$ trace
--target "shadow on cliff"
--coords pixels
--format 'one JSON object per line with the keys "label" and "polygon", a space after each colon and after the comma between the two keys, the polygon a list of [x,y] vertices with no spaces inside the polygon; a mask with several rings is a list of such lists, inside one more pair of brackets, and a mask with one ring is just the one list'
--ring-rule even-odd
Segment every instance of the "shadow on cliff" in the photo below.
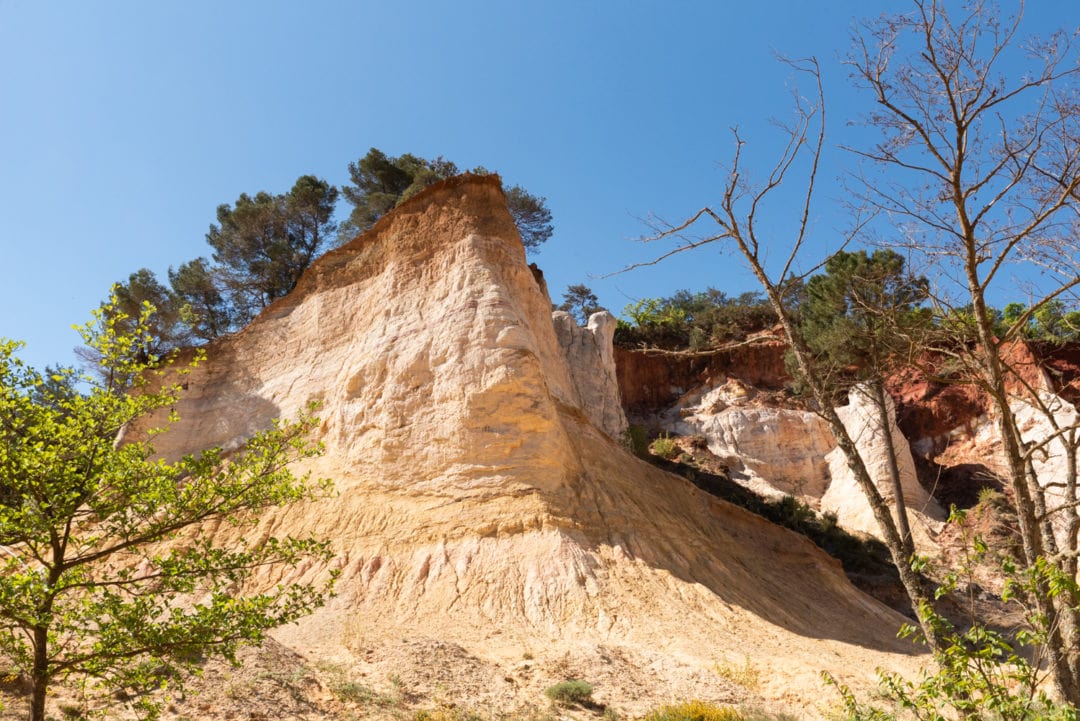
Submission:
{"label": "shadow on cliff", "polygon": [[578,417],[564,423],[583,467],[581,475],[571,484],[546,499],[554,512],[573,520],[572,536],[595,553],[601,545],[621,548],[622,553],[691,585],[700,584],[724,603],[742,608],[770,623],[807,638],[829,639],[882,651],[912,655],[926,653],[921,647],[896,637],[899,627],[910,620],[854,588],[837,562],[804,537],[701,490],[682,477],[665,472],[632,455]]}
{"label": "shadow on cliff", "polygon": [[[234,337],[227,337],[202,347],[207,360],[198,364],[189,376],[182,379],[182,391],[178,407],[182,421],[172,425],[167,432],[155,437],[154,446],[159,454],[171,461],[184,454],[213,447],[220,447],[227,451],[235,450],[253,435],[271,427],[273,420],[281,416],[281,407],[260,394],[261,381],[247,369],[248,365],[237,351]],[[187,349],[178,358],[175,368],[186,367],[194,353],[194,349]],[[156,415],[149,420],[156,424],[162,420]]]}

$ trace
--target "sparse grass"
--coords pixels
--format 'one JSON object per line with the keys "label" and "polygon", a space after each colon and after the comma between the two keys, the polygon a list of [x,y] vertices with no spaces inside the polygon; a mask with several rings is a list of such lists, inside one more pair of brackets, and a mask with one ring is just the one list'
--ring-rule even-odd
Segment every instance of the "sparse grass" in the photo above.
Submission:
{"label": "sparse grass", "polygon": [[652,710],[641,721],[746,721],[744,716],[735,708],[730,706],[721,706],[713,703],[697,700],[692,700],[684,702],[668,705]]}
{"label": "sparse grass", "polygon": [[590,702],[593,689],[592,685],[582,680],[570,679],[550,686],[545,690],[545,694],[556,703],[564,705],[582,705]]}
{"label": "sparse grass", "polygon": [[984,486],[978,490],[978,500],[977,505],[981,507],[994,507],[1007,502],[1006,496],[998,490],[990,486]]}
{"label": "sparse grass", "polygon": [[371,687],[349,678],[344,668],[337,664],[319,664],[319,669],[328,674],[329,678],[327,685],[330,690],[338,700],[360,705],[390,708],[400,706],[404,700],[404,690],[402,680],[395,675],[390,675],[388,679],[393,687],[393,691],[388,693],[381,692]]}
{"label": "sparse grass", "polygon": [[366,705],[374,702],[381,696],[373,689],[356,681],[338,681],[330,684],[330,689],[335,696],[340,700]]}
{"label": "sparse grass", "polygon": [[84,709],[80,706],[60,704],[59,708],[64,718],[73,721],[85,718]]}
{"label": "sparse grass", "polygon": [[796,717],[786,713],[768,711],[758,707],[753,707],[747,708],[742,708],[741,713],[745,721],[798,721],[800,720]]}
{"label": "sparse grass", "polygon": [[674,440],[670,436],[665,433],[653,441],[649,446],[649,450],[653,455],[658,456],[667,460],[673,460],[680,455],[681,450]]}
{"label": "sparse grass", "polygon": [[751,661],[747,655],[742,664],[728,662],[726,658],[714,663],[714,671],[720,676],[750,691],[756,691],[760,688],[761,672]]}
{"label": "sparse grass", "polygon": [[440,705],[433,709],[424,709],[418,710],[411,716],[411,721],[557,721],[556,717],[550,713],[543,712],[535,707],[529,706],[506,713],[493,713],[484,714],[474,710],[445,705]]}
{"label": "sparse grass", "polygon": [[416,711],[413,717],[413,721],[483,721],[483,717],[472,711],[455,707],[440,706],[434,709],[423,709]]}

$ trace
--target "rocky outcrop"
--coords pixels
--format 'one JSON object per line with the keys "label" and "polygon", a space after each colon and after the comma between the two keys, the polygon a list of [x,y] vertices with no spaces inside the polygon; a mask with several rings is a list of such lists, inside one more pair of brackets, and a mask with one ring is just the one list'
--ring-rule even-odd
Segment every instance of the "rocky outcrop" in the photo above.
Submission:
{"label": "rocky outcrop", "polygon": [[829,478],[826,456],[835,444],[826,424],[820,417],[809,412],[748,404],[749,397],[754,391],[736,380],[731,379],[716,388],[706,387],[687,394],[678,404],[664,415],[667,429],[680,435],[702,436],[711,452],[725,461],[734,479],[764,495],[793,495],[815,504],[825,491]]}
{"label": "rocky outcrop", "polygon": [[717,387],[731,377],[754,388],[775,390],[780,389],[791,380],[785,365],[786,344],[769,335],[762,335],[751,342],[706,354],[692,355],[616,347],[614,351],[620,392],[625,406],[631,414],[646,416],[660,412],[672,406],[685,393],[703,386]]}
{"label": "rocky outcrop", "polygon": [[[631,714],[674,695],[724,699],[730,687],[711,669],[724,654],[751,658],[766,680],[763,692],[778,697],[806,689],[805,706],[817,697],[823,664],[848,681],[873,683],[873,668],[914,669],[913,647],[894,638],[902,618],[853,589],[837,565],[806,540],[714,498],[630,455],[609,436],[618,424],[607,389],[582,382],[589,372],[605,373],[605,320],[579,334],[552,317],[550,300],[529,268],[496,177],[463,177],[432,186],[379,221],[371,231],[313,263],[292,294],[274,303],[246,329],[207,348],[208,360],[187,377],[188,390],[177,408],[182,420],[155,442],[169,456],[215,444],[234,445],[248,434],[319,399],[325,454],[302,468],[335,480],[336,498],[267,515],[252,533],[306,532],[334,540],[337,596],[315,615],[277,633],[278,640],[305,654],[347,665],[405,639],[434,639],[503,668],[508,679],[525,652],[551,658],[616,657],[651,680],[620,701]],[[305,567],[284,575],[267,571],[261,581],[270,585],[327,573],[329,568]],[[560,680],[543,676],[520,692]]]}
{"label": "rocky outcrop", "polygon": [[552,315],[558,343],[564,354],[577,397],[577,405],[584,410],[592,423],[612,438],[619,439],[628,426],[620,398],[612,344],[617,321],[611,313],[604,311],[592,314],[585,328],[579,326],[571,315],[563,311],[555,311]]}
{"label": "rocky outcrop", "polygon": [[[943,520],[943,511],[919,483],[910,446],[896,424],[895,405],[887,395],[886,400],[889,421],[887,427],[883,427],[877,406],[862,388],[857,387],[849,393],[849,404],[836,409],[877,487],[886,502],[895,507],[895,495],[891,474],[886,432],[891,438],[905,503],[910,514],[932,520]],[[835,513],[839,524],[850,530],[857,530],[877,536],[881,535],[869,504],[857,483],[843,452],[837,446],[827,456],[830,480],[827,491],[821,498],[821,510]]]}

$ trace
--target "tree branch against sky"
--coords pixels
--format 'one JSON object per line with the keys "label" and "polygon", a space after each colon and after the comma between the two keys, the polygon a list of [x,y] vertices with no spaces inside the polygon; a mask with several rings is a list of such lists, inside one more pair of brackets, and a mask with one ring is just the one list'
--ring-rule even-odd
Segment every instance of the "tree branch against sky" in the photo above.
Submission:
{"label": "tree branch against sky", "polygon": [[[830,133],[842,131],[850,144],[870,131],[847,123],[859,114],[859,99],[836,55],[848,47],[851,23],[868,13],[863,0],[833,0],[828,6],[779,0],[751,3],[632,3],[613,13],[605,5],[565,1],[454,6],[432,3],[269,4],[252,13],[251,3],[142,3],[136,13],[121,4],[73,5],[7,0],[0,11],[0,82],[5,104],[0,116],[0,215],[5,219],[0,248],[10,278],[0,286],[0,307],[21,309],[5,319],[2,334],[28,341],[22,355],[32,366],[69,365],[79,338],[68,325],[98,303],[112,283],[145,266],[164,282],[168,271],[209,253],[203,238],[218,204],[261,189],[280,194],[309,172],[340,188],[349,182],[346,163],[373,145],[391,156],[450,157],[463,168],[484,165],[546,199],[558,227],[536,258],[553,290],[586,280],[604,307],[619,309],[637,300],[714,287],[734,297],[757,285],[738,263],[716,270],[690,256],[632,276],[593,278],[646,257],[646,248],[628,250],[625,240],[639,235],[641,215],[683,219],[698,208],[689,200],[716,186],[716,159],[728,154],[728,138],[714,130],[742,118],[762,120],[788,113],[781,88],[791,72],[771,61],[774,51],[820,58],[830,104]],[[843,226],[843,192],[826,191],[809,222],[824,238]],[[1059,2],[1030,2],[1024,19],[1039,34],[1064,22]],[[290,48],[289,63],[279,72],[256,71],[251,63],[269,47]],[[774,150],[767,122],[747,124],[740,131],[755,148]],[[829,181],[841,173],[842,153],[826,147],[821,176]],[[392,60],[392,72],[361,72],[358,54]],[[400,34],[386,28],[408,28],[409,51],[403,53]],[[356,32],[366,32],[362,51],[356,50]],[[257,17],[257,30],[236,33]],[[734,29],[716,43],[716,28]]]}
{"label": "tree branch against sky", "polygon": [[[1008,481],[1017,511],[1025,563],[1033,578],[1032,600],[1047,625],[1046,652],[1055,687],[1066,700],[1080,703],[1080,593],[1075,584],[1075,564],[1061,562],[1080,553],[1075,532],[1056,533],[1054,516],[1076,530],[1076,446],[1065,447],[1073,472],[1056,514],[1048,488],[1064,480],[1040,477],[1017,420],[1022,404],[1035,401],[1053,426],[1053,411],[1038,398],[1042,390],[1014,391],[1021,373],[1011,367],[1010,339],[1021,337],[1032,314],[1066,298],[1076,302],[1080,279],[1080,59],[1071,29],[1040,38],[1025,38],[1021,4],[1012,17],[991,2],[973,2],[952,10],[936,0],[914,0],[910,13],[883,16],[859,26],[849,61],[856,83],[875,103],[865,120],[880,136],[872,146],[852,150],[871,164],[859,178],[863,202],[885,214],[899,228],[908,251],[930,257],[937,268],[935,294],[972,332],[948,348],[967,356],[968,381],[978,384],[989,397],[997,424]],[[1015,288],[1020,281],[1033,298],[1030,309],[1015,315],[1012,327],[1001,330],[989,304],[992,290],[1003,285]],[[1005,66],[1009,56],[1021,56],[1019,68]]]}
{"label": "tree branch against sky", "polygon": [[[808,81],[813,90],[808,98],[795,89],[791,121],[778,127],[784,139],[779,154],[765,162],[768,169],[757,184],[747,180],[746,142],[737,129],[732,131],[735,148],[717,204],[703,208],[687,220],[644,240],[649,243],[684,239],[684,234],[700,221],[708,225],[707,235],[682,243],[653,261],[718,243],[742,260],[757,280],[776,315],[788,343],[796,373],[814,401],[814,410],[825,420],[871,510],[928,644],[934,649],[939,645],[938,631],[923,611],[934,603],[930,591],[912,567],[913,546],[910,538],[899,530],[897,522],[835,407],[836,387],[830,374],[824,374],[801,330],[787,292],[792,285],[803,282],[807,274],[796,270],[807,265],[816,269],[826,264],[820,249],[810,244],[810,217],[819,189],[819,168],[825,145],[825,100],[819,63],[812,58],[785,62],[800,80]],[[794,191],[799,202],[780,206],[776,199],[780,188]],[[851,232],[838,243],[841,249],[863,229],[861,219],[855,218]],[[784,228],[781,242],[771,242],[776,224]],[[774,213],[766,228],[761,218]]]}

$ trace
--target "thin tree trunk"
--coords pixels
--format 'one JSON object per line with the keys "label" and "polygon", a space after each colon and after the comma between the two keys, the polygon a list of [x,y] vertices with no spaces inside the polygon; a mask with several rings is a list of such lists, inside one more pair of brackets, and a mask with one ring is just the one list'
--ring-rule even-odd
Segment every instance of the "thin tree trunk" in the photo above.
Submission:
{"label": "thin tree trunk", "polygon": [[[1027,566],[1032,569],[1046,554],[1040,520],[1029,482],[1028,466],[1018,435],[1016,422],[1006,392],[1006,376],[983,296],[979,290],[974,235],[969,229],[969,260],[966,267],[981,350],[980,354],[982,370],[998,420],[998,426],[1017,513],[1023,550]],[[1058,694],[1071,703],[1080,703],[1080,680],[1069,662],[1070,652],[1077,638],[1064,636],[1058,608],[1050,594],[1050,589],[1044,578],[1037,578],[1033,595],[1037,610],[1043,615],[1048,630],[1046,646],[1050,674]]]}
{"label": "thin tree trunk", "polygon": [[38,626],[33,629],[33,664],[31,676],[32,680],[32,691],[29,717],[31,721],[45,721],[45,706],[50,678],[48,672],[48,628]]}
{"label": "thin tree trunk", "polygon": [[935,651],[941,650],[941,644],[933,627],[925,618],[925,610],[933,606],[932,597],[922,580],[912,568],[912,555],[904,543],[889,508],[879,491],[845,426],[833,407],[831,399],[812,369],[812,355],[795,326],[778,290],[769,280],[760,264],[744,250],[745,255],[779,318],[799,370],[807,381],[821,415],[827,423],[872,511],[928,646]]}
{"label": "thin tree trunk", "polygon": [[897,526],[905,552],[910,556],[915,555],[914,542],[911,534],[908,514],[904,497],[901,475],[899,470],[897,452],[894,439],[891,432],[892,419],[889,414],[886,394],[883,383],[878,379],[870,383],[873,394],[873,401],[878,414],[878,421],[882,430],[886,447],[888,468],[891,483],[893,490]]}

